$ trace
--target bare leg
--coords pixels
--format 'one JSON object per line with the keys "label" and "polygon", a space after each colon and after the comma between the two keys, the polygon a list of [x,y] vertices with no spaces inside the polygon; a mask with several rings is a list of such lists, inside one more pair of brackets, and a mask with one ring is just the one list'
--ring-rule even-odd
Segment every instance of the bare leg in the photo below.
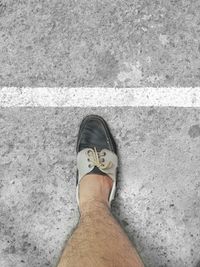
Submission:
{"label": "bare leg", "polygon": [[81,217],[78,226],[69,240],[67,245],[62,255],[59,263],[57,267],[144,267],[142,262],[131,242],[121,227],[112,215],[108,205],[108,198],[110,190],[112,186],[112,182],[111,177],[93,174],[88,174],[81,180],[80,187],[80,211]]}

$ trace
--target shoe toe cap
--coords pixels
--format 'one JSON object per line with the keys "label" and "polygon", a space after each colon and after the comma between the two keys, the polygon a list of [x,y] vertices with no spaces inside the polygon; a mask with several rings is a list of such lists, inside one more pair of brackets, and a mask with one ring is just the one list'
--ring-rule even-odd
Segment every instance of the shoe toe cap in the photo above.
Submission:
{"label": "shoe toe cap", "polygon": [[90,115],[85,118],[82,122],[80,128],[77,147],[77,152],[78,152],[85,148],[92,147],[96,147],[98,151],[102,150],[104,148],[116,153],[116,145],[113,137],[109,129],[107,124],[104,119],[98,116],[92,115]]}

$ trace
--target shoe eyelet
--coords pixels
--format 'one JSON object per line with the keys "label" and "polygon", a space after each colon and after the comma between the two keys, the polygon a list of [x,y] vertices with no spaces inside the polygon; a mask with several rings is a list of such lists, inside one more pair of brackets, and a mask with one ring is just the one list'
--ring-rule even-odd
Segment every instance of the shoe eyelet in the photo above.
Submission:
{"label": "shoe eyelet", "polygon": [[104,162],[105,162],[105,159],[103,157],[101,161]]}
{"label": "shoe eyelet", "polygon": [[88,166],[90,169],[92,167],[90,163]]}
{"label": "shoe eyelet", "polygon": [[87,158],[87,161],[90,162],[90,160],[91,159]]}
{"label": "shoe eyelet", "polygon": [[104,157],[106,154],[106,152],[104,152]]}

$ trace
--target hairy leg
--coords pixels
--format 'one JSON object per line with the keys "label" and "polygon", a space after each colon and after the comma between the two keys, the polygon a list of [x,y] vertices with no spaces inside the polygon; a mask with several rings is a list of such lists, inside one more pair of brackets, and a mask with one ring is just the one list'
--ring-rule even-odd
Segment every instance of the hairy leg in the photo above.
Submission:
{"label": "hairy leg", "polygon": [[81,216],[77,227],[73,234],[69,240],[57,267],[132,267],[144,267],[144,266],[137,252],[129,239],[117,221],[112,215],[108,205],[108,197],[112,184],[111,179],[107,176],[91,174],[92,175],[87,175],[82,179],[80,187],[80,210]]}

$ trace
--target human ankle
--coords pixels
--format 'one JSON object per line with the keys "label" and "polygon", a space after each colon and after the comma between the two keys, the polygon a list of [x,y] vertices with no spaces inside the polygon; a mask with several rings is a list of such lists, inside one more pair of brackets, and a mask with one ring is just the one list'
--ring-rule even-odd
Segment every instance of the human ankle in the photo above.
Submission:
{"label": "human ankle", "polygon": [[96,199],[92,199],[79,204],[81,205],[79,206],[80,210],[81,217],[83,217],[87,215],[88,214],[92,214],[97,213],[98,215],[100,210],[108,211],[108,213],[110,209],[108,201],[105,201]]}
{"label": "human ankle", "polygon": [[104,203],[108,206],[108,200],[109,194],[112,188],[112,179],[106,176],[93,174],[89,174],[84,177],[80,183],[80,205],[83,203],[87,203],[87,206],[91,205],[90,204],[90,202],[93,206],[96,201],[98,206],[99,204],[100,203]]}

